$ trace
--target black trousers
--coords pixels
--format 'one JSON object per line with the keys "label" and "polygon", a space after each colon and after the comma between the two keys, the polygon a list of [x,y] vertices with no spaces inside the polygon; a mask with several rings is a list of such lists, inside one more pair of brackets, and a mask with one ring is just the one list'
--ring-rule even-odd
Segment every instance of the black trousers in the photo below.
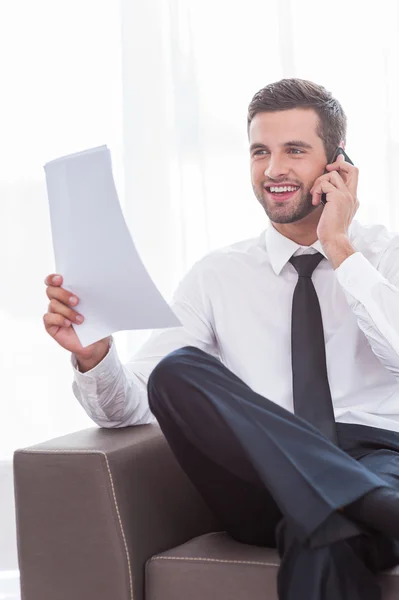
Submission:
{"label": "black trousers", "polygon": [[364,528],[347,519],[339,509],[378,487],[389,486],[399,489],[399,434],[391,431],[351,424],[337,424],[340,446],[335,446],[312,425],[253,391],[217,359],[194,347],[185,347],[171,353],[161,361],[153,371],[147,384],[150,407],[179,463],[227,532],[239,542],[277,548],[281,559],[278,580],[279,600],[380,600],[380,591],[376,574],[399,563],[399,542]]}

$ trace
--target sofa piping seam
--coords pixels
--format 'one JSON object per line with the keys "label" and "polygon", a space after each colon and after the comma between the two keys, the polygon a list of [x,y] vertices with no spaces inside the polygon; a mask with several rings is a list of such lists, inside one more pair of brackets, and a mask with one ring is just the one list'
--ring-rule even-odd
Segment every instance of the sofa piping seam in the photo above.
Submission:
{"label": "sofa piping seam", "polygon": [[58,448],[60,449],[55,448],[41,449],[30,448],[28,449],[19,449],[15,451],[16,454],[23,453],[27,453],[27,454],[31,453],[46,454],[58,453],[73,454],[79,455],[80,454],[98,454],[106,456],[106,454],[102,451],[91,449],[68,449]]}
{"label": "sofa piping seam", "polygon": [[149,561],[162,560],[172,560],[195,561],[212,562],[234,564],[247,564],[265,566],[270,566],[277,567],[278,564],[269,562],[251,561],[232,560],[224,559],[217,559],[202,557],[174,557],[161,556],[157,557],[152,557]]}
{"label": "sofa piping seam", "polygon": [[116,511],[124,544],[127,562],[128,566],[128,570],[130,590],[130,596],[131,600],[134,600],[133,589],[132,575],[130,559],[126,538],[121,517],[115,491],[112,475],[107,455],[105,453],[101,453],[105,459],[110,481]]}

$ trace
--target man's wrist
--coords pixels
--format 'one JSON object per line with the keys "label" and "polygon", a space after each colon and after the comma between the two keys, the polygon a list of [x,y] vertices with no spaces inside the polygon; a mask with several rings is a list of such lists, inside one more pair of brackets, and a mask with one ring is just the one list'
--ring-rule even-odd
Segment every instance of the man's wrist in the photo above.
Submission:
{"label": "man's wrist", "polygon": [[84,373],[89,371],[96,367],[107,355],[109,351],[111,338],[109,337],[102,340],[97,343],[92,355],[89,357],[84,357],[75,354],[76,359],[78,368],[81,373]]}
{"label": "man's wrist", "polygon": [[332,240],[321,241],[322,247],[326,254],[335,271],[343,262],[357,251],[353,246],[350,241],[347,235],[343,235],[330,239]]}

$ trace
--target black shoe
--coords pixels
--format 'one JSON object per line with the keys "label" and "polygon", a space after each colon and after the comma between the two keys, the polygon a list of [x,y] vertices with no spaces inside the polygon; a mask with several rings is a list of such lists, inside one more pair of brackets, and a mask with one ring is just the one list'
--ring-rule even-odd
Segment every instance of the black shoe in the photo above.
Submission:
{"label": "black shoe", "polygon": [[354,521],[380,532],[389,537],[399,540],[399,492],[390,487],[381,487],[370,492],[354,502],[342,508],[343,514]]}

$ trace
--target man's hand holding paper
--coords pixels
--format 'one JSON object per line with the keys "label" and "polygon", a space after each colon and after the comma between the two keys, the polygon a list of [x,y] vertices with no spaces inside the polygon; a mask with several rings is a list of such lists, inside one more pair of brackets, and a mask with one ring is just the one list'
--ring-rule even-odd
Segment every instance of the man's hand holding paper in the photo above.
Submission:
{"label": "man's hand holding paper", "polygon": [[[122,213],[113,179],[110,154],[106,145],[83,152],[57,159],[45,165],[56,269],[63,277],[63,298],[57,298],[57,286],[46,280],[50,305],[45,321],[47,331],[54,337],[63,336],[63,346],[72,351],[79,349],[78,341],[82,352],[96,342],[105,340],[115,331],[138,329],[152,329],[179,326],[180,322],[159,292],[145,268],[134,245]],[[65,291],[78,298],[79,306],[78,312],[66,300]],[[77,340],[65,332],[60,333],[56,327],[73,327]],[[78,313],[85,317],[82,324],[77,324],[76,317]]]}

